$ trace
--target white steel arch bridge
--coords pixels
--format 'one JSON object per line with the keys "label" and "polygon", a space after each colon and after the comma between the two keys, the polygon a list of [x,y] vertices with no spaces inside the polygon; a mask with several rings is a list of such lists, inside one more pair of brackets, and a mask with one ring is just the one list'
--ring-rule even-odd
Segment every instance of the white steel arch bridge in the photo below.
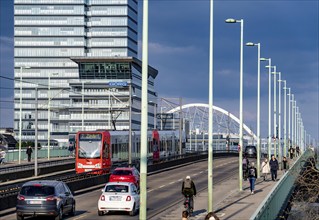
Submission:
{"label": "white steel arch bridge", "polygon": [[[207,133],[208,131],[208,123],[209,109],[209,105],[204,103],[190,103],[192,104],[187,104],[180,106],[175,107],[176,105],[173,108],[163,107],[170,110],[164,112],[166,113],[173,113],[174,115],[179,114],[180,110],[182,109],[183,118],[189,121],[190,131],[195,132],[197,131]],[[229,112],[217,106],[213,106],[213,133],[236,135],[240,134],[239,133],[239,126],[240,120],[235,116]],[[243,128],[244,136],[249,137],[255,140],[258,138],[251,129],[247,125],[243,124]],[[178,116],[174,116],[175,118],[179,118]]]}

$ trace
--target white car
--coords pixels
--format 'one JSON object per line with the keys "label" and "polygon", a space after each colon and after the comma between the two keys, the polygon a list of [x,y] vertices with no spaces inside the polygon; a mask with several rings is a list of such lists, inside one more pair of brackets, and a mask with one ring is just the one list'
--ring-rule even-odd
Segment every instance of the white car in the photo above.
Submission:
{"label": "white car", "polygon": [[99,199],[98,204],[98,215],[101,216],[111,211],[125,211],[129,212],[130,216],[134,216],[139,208],[140,198],[139,192],[138,192],[137,188],[134,183],[128,182],[108,182],[102,190],[102,194]]}

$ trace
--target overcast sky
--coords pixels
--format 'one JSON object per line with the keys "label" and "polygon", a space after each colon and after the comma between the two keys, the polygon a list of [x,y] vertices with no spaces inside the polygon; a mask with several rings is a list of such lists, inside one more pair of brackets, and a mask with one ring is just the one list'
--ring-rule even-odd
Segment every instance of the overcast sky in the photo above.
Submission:
{"label": "overcast sky", "polygon": [[[287,86],[291,88],[300,110],[305,128],[308,134],[317,139],[319,138],[319,79],[319,46],[319,18],[318,13],[319,7],[318,0],[272,0],[262,1],[256,0],[240,1],[219,0],[214,2],[214,105],[223,108],[238,117],[239,105],[239,72],[240,38],[240,24],[225,24],[226,18],[244,19],[244,42],[261,43],[261,57],[272,57],[272,62],[282,74],[282,79],[287,80]],[[208,103],[209,4],[209,0],[149,0],[149,64],[158,70],[159,74],[156,80],[156,89],[160,97],[183,97],[183,103]],[[257,47],[244,47],[244,123],[256,132],[257,80]],[[13,0],[0,0],[1,11],[0,16],[0,74],[4,76],[13,77]],[[261,66],[261,136],[266,138],[268,131],[268,71],[265,67],[268,62],[263,62]],[[1,106],[1,116],[0,127],[13,127],[13,103],[0,102]],[[1,79],[1,101],[13,101],[13,82]],[[139,26],[140,34],[142,29],[142,1],[139,1]],[[141,49],[141,33],[138,37]],[[141,50],[139,50],[139,58],[141,58]]]}

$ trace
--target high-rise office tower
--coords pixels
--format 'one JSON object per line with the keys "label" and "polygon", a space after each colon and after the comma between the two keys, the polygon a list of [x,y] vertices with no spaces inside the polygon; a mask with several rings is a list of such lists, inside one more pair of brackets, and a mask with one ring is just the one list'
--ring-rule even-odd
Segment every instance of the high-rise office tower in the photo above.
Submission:
{"label": "high-rise office tower", "polygon": [[[38,137],[41,144],[46,147],[47,144],[65,146],[68,141],[68,135],[79,130],[110,129],[111,122],[115,123],[113,116],[119,119],[118,123],[122,129],[128,129],[128,119],[123,112],[132,112],[132,106],[124,103],[130,103],[129,99],[136,99],[135,104],[140,101],[139,97],[140,71],[137,58],[138,0],[14,0],[14,49],[15,89],[14,126],[17,137],[20,138],[20,128],[23,141],[34,141],[35,127],[35,113],[36,103],[38,107]],[[150,79],[150,91],[154,99],[156,95],[153,86],[157,71],[153,69]],[[35,102],[35,87],[38,87],[38,103]],[[125,70],[128,74],[124,76],[121,72]],[[137,129],[139,122],[137,118],[135,124]],[[122,111],[122,117],[115,116]],[[132,95],[130,91],[134,91],[138,95]],[[120,93],[126,89],[127,93]],[[138,108],[133,108],[138,112]]]}

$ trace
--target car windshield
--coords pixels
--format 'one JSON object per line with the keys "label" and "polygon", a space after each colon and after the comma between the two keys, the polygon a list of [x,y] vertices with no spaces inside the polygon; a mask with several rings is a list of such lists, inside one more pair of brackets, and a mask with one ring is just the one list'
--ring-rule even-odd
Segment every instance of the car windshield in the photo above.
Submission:
{"label": "car windshield", "polygon": [[112,192],[123,193],[127,193],[129,188],[128,187],[127,185],[108,185],[107,187],[106,185],[105,192]]}
{"label": "car windshield", "polygon": [[54,195],[54,187],[52,186],[41,185],[37,186],[31,185],[29,186],[25,186],[21,188],[20,194],[26,196],[47,196]]}
{"label": "car windshield", "polygon": [[132,175],[132,171],[128,170],[116,170],[111,174],[116,175]]}

